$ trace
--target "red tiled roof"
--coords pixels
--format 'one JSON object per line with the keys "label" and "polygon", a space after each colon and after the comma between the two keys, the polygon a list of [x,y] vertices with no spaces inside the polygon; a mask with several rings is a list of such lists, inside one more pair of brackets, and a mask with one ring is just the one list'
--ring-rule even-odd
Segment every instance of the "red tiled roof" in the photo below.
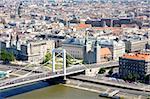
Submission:
{"label": "red tiled roof", "polygon": [[109,48],[101,48],[100,51],[100,55],[103,56],[107,55],[111,55],[111,52]]}
{"label": "red tiled roof", "polygon": [[88,24],[78,24],[78,25],[74,27],[77,29],[83,29],[90,28],[92,26]]}
{"label": "red tiled roof", "polygon": [[121,57],[124,58],[132,59],[139,60],[150,60],[150,54],[146,53],[131,53],[129,54],[125,54]]}

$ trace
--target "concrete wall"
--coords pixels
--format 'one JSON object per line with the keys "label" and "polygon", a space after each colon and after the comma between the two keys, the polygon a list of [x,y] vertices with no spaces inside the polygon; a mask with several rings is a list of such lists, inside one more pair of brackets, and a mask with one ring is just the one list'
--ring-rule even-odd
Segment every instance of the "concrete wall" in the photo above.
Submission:
{"label": "concrete wall", "polygon": [[79,59],[83,59],[83,46],[79,45],[68,44],[64,44],[63,43],[62,48],[66,50],[66,52],[67,52],[73,56],[75,58]]}
{"label": "concrete wall", "polygon": [[33,62],[31,61],[35,62],[42,61],[44,58],[47,52],[50,52],[51,53],[53,48],[55,47],[55,42],[53,41],[48,40],[48,41],[33,42],[32,42],[27,45],[27,49],[28,53],[27,51],[28,61]]}

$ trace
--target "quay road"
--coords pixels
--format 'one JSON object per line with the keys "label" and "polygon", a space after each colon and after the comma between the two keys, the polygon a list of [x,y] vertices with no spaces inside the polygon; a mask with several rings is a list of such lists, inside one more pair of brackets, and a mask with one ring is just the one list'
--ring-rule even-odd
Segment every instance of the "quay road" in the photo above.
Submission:
{"label": "quay road", "polygon": [[[68,86],[68,85],[76,88],[84,88],[96,91],[96,92],[100,93],[105,92],[103,93],[116,90],[119,90],[119,94],[118,95],[120,94],[121,96],[124,95],[126,96],[123,98],[128,99],[133,99],[133,97],[131,96],[139,96],[141,95],[146,97],[149,96],[149,92],[140,91],[132,90],[129,89],[116,87],[103,84],[95,83],[88,82],[79,80],[73,79],[69,76],[69,78],[67,78],[69,84],[65,85]],[[140,98],[143,99],[147,99],[145,98]],[[131,97],[132,97],[132,98],[128,98]]]}
{"label": "quay road", "polygon": [[87,69],[94,68],[99,68],[97,67],[104,68],[114,67],[118,66],[118,62],[108,62],[104,63],[96,64],[80,65],[74,65],[70,67],[69,66],[66,70],[66,74],[65,75],[63,70],[60,70],[54,73],[50,72],[46,72],[34,74],[25,76],[18,77],[10,79],[8,79],[0,81],[0,90],[3,89],[4,89],[20,85],[34,82],[44,80],[53,78],[58,77],[64,76],[77,73],[82,72]]}
{"label": "quay road", "polygon": [[73,79],[85,82],[88,82],[98,84],[106,85],[114,87],[121,89],[125,89],[132,90],[133,92],[133,90],[142,92],[147,95],[149,94],[150,90],[150,85],[143,85],[145,86],[141,85],[138,85],[130,83],[131,84],[127,83],[120,83],[115,81],[111,81],[103,79],[99,79],[94,77],[91,77],[83,75],[79,75],[75,76],[69,77],[69,79]]}

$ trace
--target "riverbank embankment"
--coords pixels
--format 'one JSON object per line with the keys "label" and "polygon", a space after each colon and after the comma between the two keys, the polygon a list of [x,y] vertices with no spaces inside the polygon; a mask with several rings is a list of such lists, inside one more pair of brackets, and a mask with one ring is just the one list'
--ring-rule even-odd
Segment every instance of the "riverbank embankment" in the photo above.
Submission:
{"label": "riverbank embankment", "polygon": [[[66,84],[63,85],[65,86],[74,88],[88,91],[95,92],[100,94],[101,93],[107,92],[109,90],[113,90],[116,88],[112,88],[104,85],[91,83],[89,82],[85,82],[78,80],[71,79],[67,79]],[[121,92],[121,91],[116,95],[122,97],[124,99],[138,99],[139,95],[129,93]],[[142,99],[146,99],[146,97],[142,96],[141,95]]]}

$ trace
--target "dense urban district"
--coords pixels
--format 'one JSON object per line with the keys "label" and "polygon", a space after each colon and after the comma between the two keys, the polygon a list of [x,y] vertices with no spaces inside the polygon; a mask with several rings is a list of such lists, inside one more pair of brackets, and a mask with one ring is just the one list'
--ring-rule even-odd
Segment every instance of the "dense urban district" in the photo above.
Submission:
{"label": "dense urban district", "polygon": [[100,94],[100,97],[105,97],[115,99],[150,99],[150,0],[0,0],[0,99],[6,98],[12,96],[2,92],[16,87],[40,81],[48,81],[50,78],[58,81],[63,78],[65,82],[64,85],[85,90],[97,92]]}

